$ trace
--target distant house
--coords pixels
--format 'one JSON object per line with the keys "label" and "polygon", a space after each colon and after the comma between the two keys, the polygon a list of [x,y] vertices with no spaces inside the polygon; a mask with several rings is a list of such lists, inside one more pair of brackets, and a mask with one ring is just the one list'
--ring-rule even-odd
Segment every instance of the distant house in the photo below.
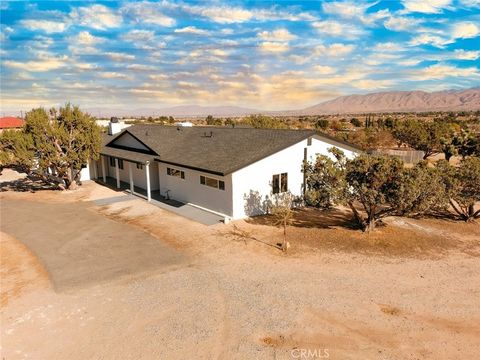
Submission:
{"label": "distant house", "polygon": [[148,125],[135,125],[117,134],[106,135],[99,160],[90,163],[88,176],[112,183],[118,187],[130,188],[132,192],[143,193],[148,200],[160,196],[196,206],[232,219],[237,219],[264,213],[266,201],[277,194],[289,191],[294,195],[301,196],[304,191],[304,175],[302,171],[303,161],[314,159],[317,154],[328,154],[328,148],[337,147],[344,151],[348,157],[352,157],[360,150],[352,145],[311,130],[283,130],[217,127],[191,127]]}
{"label": "distant house", "polygon": [[16,117],[1,117],[0,120],[0,132],[1,132],[7,129],[21,129],[23,126],[25,122],[24,120]]}
{"label": "distant house", "polygon": [[188,121],[182,121],[180,122],[176,122],[175,125],[176,126],[188,127],[192,127],[193,125],[193,123]]}

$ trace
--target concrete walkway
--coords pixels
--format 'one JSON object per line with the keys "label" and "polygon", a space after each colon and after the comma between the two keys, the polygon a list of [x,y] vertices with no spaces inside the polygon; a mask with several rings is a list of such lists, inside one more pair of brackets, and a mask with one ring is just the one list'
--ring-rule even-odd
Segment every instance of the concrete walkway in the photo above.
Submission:
{"label": "concrete walkway", "polygon": [[[203,224],[208,226],[217,224],[224,221],[224,217],[208,211],[199,208],[192,205],[183,203],[172,199],[165,199],[157,190],[151,192],[151,204],[159,207],[163,209],[174,213],[178,215]],[[133,197],[130,192],[129,184],[125,182],[120,182],[120,189],[116,189],[116,179],[107,176],[107,183],[99,182],[99,184],[106,185],[113,189],[128,195],[121,195],[110,198],[94,201],[98,205],[106,205],[117,202],[131,200]],[[136,187],[134,189],[134,196],[146,199],[146,190]]]}
{"label": "concrete walkway", "polygon": [[103,283],[119,278],[136,276],[148,272],[166,271],[187,262],[184,256],[168,245],[146,233],[130,225],[111,220],[88,209],[92,204],[87,202],[65,203],[45,203],[20,200],[2,200],[1,208],[2,212],[1,230],[21,241],[40,259],[50,276],[56,290],[61,291],[76,287]]}
{"label": "concrete walkway", "polygon": [[164,201],[159,201],[152,198],[151,204],[155,205],[163,209],[174,213],[178,215],[189,219],[203,224],[208,226],[218,224],[224,221],[223,217],[188,204],[183,204],[180,206],[175,206],[168,203]]}

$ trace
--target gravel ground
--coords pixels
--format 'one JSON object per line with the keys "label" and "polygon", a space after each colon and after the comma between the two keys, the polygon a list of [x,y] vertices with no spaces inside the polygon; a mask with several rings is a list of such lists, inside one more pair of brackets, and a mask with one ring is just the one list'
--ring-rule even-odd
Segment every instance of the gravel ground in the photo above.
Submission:
{"label": "gravel ground", "polygon": [[[302,350],[310,350],[309,359],[474,359],[480,350],[480,263],[477,256],[470,255],[455,248],[446,254],[434,257],[377,256],[338,251],[312,252],[293,252],[285,256],[276,249],[254,241],[236,241],[227,235],[230,228],[224,225],[206,227],[152,207],[139,199],[137,204],[117,203],[96,210],[107,216],[146,230],[195,260],[186,266],[140,278],[125,278],[121,282],[77,288],[67,292],[56,293],[49,285],[35,281],[32,271],[43,271],[24,259],[31,256],[24,247],[2,247],[2,279],[7,273],[19,282],[25,275],[32,281],[11,297],[1,310],[2,329],[1,354],[7,359],[299,359]],[[64,201],[78,201],[106,195],[92,184],[88,191],[60,195]],[[35,201],[56,201],[52,194],[38,195]],[[19,265],[15,269],[7,268],[6,258]],[[18,199],[29,199],[27,194],[8,194]],[[266,227],[257,227],[258,234],[265,232]],[[10,288],[15,281],[9,279]],[[9,245],[16,240],[9,238]]]}

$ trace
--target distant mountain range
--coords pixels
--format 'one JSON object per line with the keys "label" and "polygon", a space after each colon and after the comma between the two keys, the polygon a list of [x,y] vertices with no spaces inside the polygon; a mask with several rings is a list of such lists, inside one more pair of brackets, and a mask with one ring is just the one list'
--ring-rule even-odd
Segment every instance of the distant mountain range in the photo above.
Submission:
{"label": "distant mountain range", "polygon": [[407,112],[440,111],[480,110],[480,88],[473,88],[465,90],[455,90],[434,92],[414,91],[406,91],[384,92],[361,95],[354,95],[344,96],[309,107],[298,112],[304,115],[312,115],[334,113],[351,113],[374,112]]}
{"label": "distant mountain range", "polygon": [[87,109],[95,116],[162,116],[187,117],[191,116],[203,117],[210,115],[219,117],[236,116],[242,116],[250,114],[291,115],[311,115],[351,113],[386,112],[410,112],[480,110],[480,87],[463,90],[452,90],[435,92],[411,91],[380,92],[363,95],[354,95],[342,96],[304,109],[292,110],[269,111],[233,106],[210,106],[188,105],[157,109],[147,108],[124,110],[102,109],[101,108]]}

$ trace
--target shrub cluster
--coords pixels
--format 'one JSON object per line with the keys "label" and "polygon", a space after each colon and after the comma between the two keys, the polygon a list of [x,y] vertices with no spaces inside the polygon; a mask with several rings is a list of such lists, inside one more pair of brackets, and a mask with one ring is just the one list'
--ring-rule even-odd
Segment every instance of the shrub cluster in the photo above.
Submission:
{"label": "shrub cluster", "polygon": [[305,201],[307,205],[323,208],[327,208],[340,204],[349,206],[356,220],[363,230],[373,230],[379,219],[388,216],[419,216],[427,214],[434,215],[442,211],[451,211],[462,220],[470,221],[480,217],[480,211],[474,208],[480,197],[480,158],[473,156],[463,159],[457,168],[445,161],[441,161],[432,167],[425,161],[411,168],[406,168],[400,159],[389,156],[375,156],[363,154],[349,160],[339,149],[331,148],[330,156],[320,155],[314,161],[303,164],[306,177]]}

